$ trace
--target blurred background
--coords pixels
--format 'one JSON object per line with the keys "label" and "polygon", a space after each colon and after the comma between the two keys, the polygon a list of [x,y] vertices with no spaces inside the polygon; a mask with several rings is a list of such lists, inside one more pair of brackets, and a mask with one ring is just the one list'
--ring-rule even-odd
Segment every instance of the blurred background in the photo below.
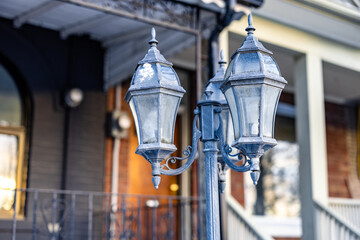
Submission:
{"label": "blurred background", "polygon": [[172,63],[186,92],[182,100],[176,121],[175,140],[178,157],[191,142],[193,111],[206,83],[217,71],[220,48],[224,50],[225,60],[229,62],[231,56],[240,46],[246,37],[247,15],[252,11],[254,18],[255,36],[273,53],[282,75],[288,82],[280,98],[274,130],[278,145],[263,156],[261,162],[261,177],[256,188],[247,174],[228,171],[226,192],[219,196],[221,203],[221,239],[360,239],[360,129],[360,0],[170,0],[1,0],[0,5],[0,239],[206,239],[205,224],[205,186],[203,153],[197,156],[196,164],[180,176],[163,176],[159,189],[155,190],[151,181],[151,165],[134,152],[138,144],[133,118],[124,97],[137,64],[145,55],[149,47],[151,26],[157,30],[158,49]]}

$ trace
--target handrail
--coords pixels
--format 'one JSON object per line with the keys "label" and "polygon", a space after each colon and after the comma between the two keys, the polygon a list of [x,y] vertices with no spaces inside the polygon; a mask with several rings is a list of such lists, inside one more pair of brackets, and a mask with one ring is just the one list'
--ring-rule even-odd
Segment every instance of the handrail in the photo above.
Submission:
{"label": "handrail", "polygon": [[360,206],[360,199],[344,198],[335,198],[331,197],[330,199],[329,197],[329,204],[340,204],[353,205]]}
{"label": "handrail", "polygon": [[[330,239],[335,239],[337,235],[345,236],[348,232],[348,236],[355,237],[350,239],[360,239],[360,231],[354,227],[350,224],[344,218],[334,211],[323,205],[317,201],[314,200],[315,209],[320,212],[316,212],[316,222],[319,226],[317,230],[318,236],[322,236],[318,239],[324,239],[323,234],[327,235],[330,234]],[[345,238],[340,238],[343,239]]]}
{"label": "handrail", "polygon": [[38,192],[39,193],[43,193],[54,194],[52,193],[61,194],[67,194],[72,195],[70,194],[83,195],[88,195],[90,194],[96,196],[113,196],[115,195],[119,197],[135,197],[133,198],[140,197],[149,198],[166,199],[171,198],[169,199],[178,200],[198,200],[205,201],[205,198],[198,197],[194,196],[189,196],[167,195],[158,195],[142,194],[122,193],[100,192],[95,191],[73,190],[48,189],[26,188],[18,188],[14,189],[6,188],[0,188],[0,191],[14,191],[32,193]]}
{"label": "handrail", "polygon": [[[241,228],[241,231],[249,231],[246,233],[242,232],[241,234],[247,236],[246,240],[250,239],[263,240],[274,240],[273,238],[264,234],[252,223],[251,222],[244,211],[242,206],[230,195],[229,194],[226,198],[227,207],[228,209],[227,218],[229,223],[227,224],[229,225],[227,230],[229,233],[233,230],[237,231],[236,226],[237,228],[236,223],[232,222],[229,221],[231,216],[230,215],[232,212],[241,223],[237,225],[245,225],[245,227]],[[229,234],[229,240],[236,239],[240,239],[239,236],[235,236],[235,238],[232,238],[231,234]]]}

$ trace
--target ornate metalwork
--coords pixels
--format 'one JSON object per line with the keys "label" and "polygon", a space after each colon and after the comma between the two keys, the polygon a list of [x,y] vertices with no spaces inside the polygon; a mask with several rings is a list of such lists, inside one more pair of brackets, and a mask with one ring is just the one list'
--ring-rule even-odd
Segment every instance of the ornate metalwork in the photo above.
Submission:
{"label": "ornate metalwork", "polygon": [[66,215],[67,205],[65,199],[57,199],[56,194],[51,198],[46,198],[42,200],[40,209],[45,227],[45,231],[41,230],[38,232],[42,235],[48,236],[51,239],[57,239],[66,237],[63,227],[65,221]]}
{"label": "ornate metalwork", "polygon": [[[186,156],[182,158],[176,157],[171,157],[164,161],[166,162],[160,166],[160,173],[164,175],[176,175],[180,174],[190,167],[193,162],[194,162],[197,151],[197,145],[199,140],[201,136],[201,132],[197,127],[198,114],[198,110],[196,108],[195,112],[195,116],[193,122],[193,129],[192,146],[188,146],[182,153]],[[188,160],[185,164],[180,167],[176,169],[173,169],[169,167],[169,163],[170,161],[173,165],[174,164],[179,160],[180,161],[186,160],[187,158]]]}
{"label": "ornate metalwork", "polygon": [[183,151],[183,155],[186,157],[169,157],[166,161],[165,159],[165,163],[161,165],[161,168],[164,169],[166,168],[170,170],[171,169],[172,169],[169,165],[169,163],[174,164],[176,164],[177,161],[182,161],[188,159],[191,153],[192,147],[190,146],[186,146],[188,147],[184,150]]}
{"label": "ornate metalwork", "polygon": [[[237,158],[240,161],[244,161],[246,162],[247,160],[246,155],[242,152],[241,151],[235,154],[231,154],[231,153],[233,150],[234,149],[227,144],[225,144],[224,149],[225,152],[228,156]],[[236,162],[238,162],[237,160]]]}
{"label": "ornate metalwork", "polygon": [[167,208],[167,212],[161,215],[160,218],[160,230],[161,228],[160,235],[159,239],[174,239],[174,235],[175,237],[173,222],[174,224],[174,215],[172,211],[172,206]]}
{"label": "ornate metalwork", "polygon": [[116,231],[120,240],[124,239],[128,239],[128,240],[137,238],[136,237],[136,231],[134,230],[137,222],[137,217],[138,219],[136,208],[130,203],[126,204],[126,201],[123,197],[121,207],[112,213],[115,219],[114,218],[117,228],[116,226]]}
{"label": "ornate metalwork", "polygon": [[[219,119],[219,127],[215,132],[216,136],[219,138],[221,150],[221,154],[223,158],[223,161],[232,169],[238,172],[246,172],[250,170],[251,166],[250,160],[247,157],[245,153],[241,152],[240,152],[236,154],[230,154],[231,151],[232,153],[232,149],[227,143],[226,145],[224,141],[223,130],[223,126],[222,119],[220,114],[217,114],[217,115]],[[240,166],[236,165],[233,161],[229,156],[233,157],[238,156],[236,157],[240,160],[244,159],[244,163]]]}
{"label": "ornate metalwork", "polygon": [[196,28],[196,7],[173,1],[165,0],[160,1],[156,0],[75,0],[78,2],[82,2],[94,5],[98,7],[104,8],[106,10],[110,9],[124,11],[130,14],[173,24],[194,29]]}

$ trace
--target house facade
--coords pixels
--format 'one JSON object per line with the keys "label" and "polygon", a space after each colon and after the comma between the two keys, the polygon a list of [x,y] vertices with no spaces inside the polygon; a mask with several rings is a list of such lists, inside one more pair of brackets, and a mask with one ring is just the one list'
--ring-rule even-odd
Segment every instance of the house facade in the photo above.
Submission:
{"label": "house facade", "polygon": [[[267,49],[271,50],[282,74],[288,83],[281,96],[276,119],[275,134],[279,145],[262,158],[262,176],[256,189],[250,184],[248,175],[228,171],[226,192],[220,197],[222,204],[222,239],[345,239],[349,236],[359,238],[360,203],[354,199],[360,198],[359,165],[359,111],[358,107],[360,68],[360,10],[357,2],[332,0],[302,1],[271,0],[265,1],[185,1],[29,0],[4,0],[0,4],[0,148],[2,153],[0,171],[0,239],[205,239],[203,155],[199,153],[195,164],[180,176],[163,176],[159,189],[155,190],[151,181],[151,166],[141,156],[134,154],[138,143],[131,113],[124,97],[137,64],[147,53],[151,27],[155,25],[160,52],[173,63],[182,85],[187,91],[182,100],[176,122],[175,143],[178,156],[191,142],[193,111],[211,72],[216,70],[216,52],[223,48],[227,61],[244,40],[247,14],[253,10],[255,34]],[[224,21],[231,14],[231,21]]]}

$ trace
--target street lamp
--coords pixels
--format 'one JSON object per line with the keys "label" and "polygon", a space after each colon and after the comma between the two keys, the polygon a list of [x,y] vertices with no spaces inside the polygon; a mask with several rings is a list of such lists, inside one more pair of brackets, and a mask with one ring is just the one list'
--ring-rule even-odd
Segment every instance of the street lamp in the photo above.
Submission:
{"label": "street lamp", "polygon": [[[176,114],[181,99],[185,91],[181,86],[178,78],[170,63],[162,56],[157,48],[158,43],[155,37],[155,30],[152,29],[150,44],[150,48],[144,59],[139,62],[125,98],[130,106],[134,118],[139,146],[135,151],[151,163],[154,187],[158,188],[160,181],[160,175],[177,175],[186,170],[194,161],[199,139],[204,143],[206,190],[207,230],[207,239],[215,240],[220,239],[219,201],[218,196],[219,186],[218,181],[221,177],[226,165],[236,171],[241,172],[250,171],[254,184],[256,184],[260,175],[259,158],[269,149],[276,145],[276,141],[273,137],[273,132],[276,110],[281,91],[287,82],[281,75],[278,66],[272,57],[272,53],[263,46],[253,34],[255,29],[252,25],[252,17],[249,13],[249,25],[246,29],[248,34],[243,44],[233,55],[226,71],[223,56],[220,61],[220,68],[214,77],[207,84],[202,100],[198,102],[194,113],[192,145],[185,150],[183,158],[175,157],[165,158],[176,150],[173,140]],[[226,120],[230,118],[227,111],[231,111],[235,140],[231,145],[240,151],[236,155],[239,160],[243,160],[243,164],[239,167],[232,159],[232,148],[227,145],[224,139],[226,134],[231,127]],[[169,164],[188,159],[180,168],[172,169]],[[222,157],[220,161],[217,156],[219,149]],[[199,127],[196,125],[199,119]],[[221,190],[224,184],[220,184]],[[226,130],[224,134],[224,125]]]}

